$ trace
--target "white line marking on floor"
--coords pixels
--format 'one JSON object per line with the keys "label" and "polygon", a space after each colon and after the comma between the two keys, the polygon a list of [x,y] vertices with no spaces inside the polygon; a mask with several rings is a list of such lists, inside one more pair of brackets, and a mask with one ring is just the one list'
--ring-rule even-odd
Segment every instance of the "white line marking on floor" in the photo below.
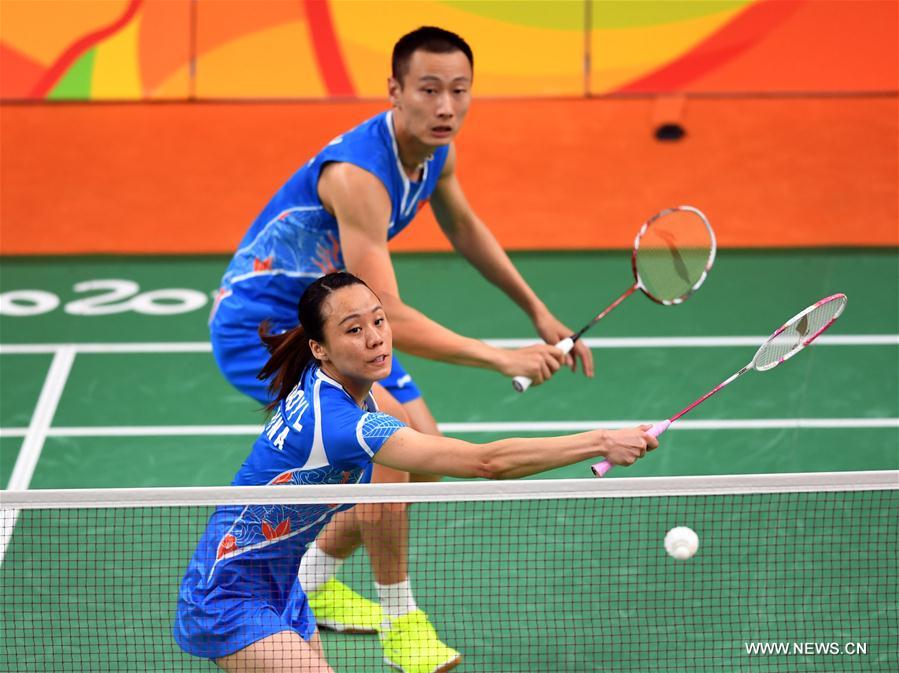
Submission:
{"label": "white line marking on floor", "polygon": [[[786,418],[782,419],[739,419],[679,420],[671,427],[671,431],[706,430],[831,429],[860,429],[899,428],[899,418]],[[151,437],[180,436],[257,436],[261,431],[262,425],[197,425],[193,426],[138,426],[56,427],[46,430],[47,437]],[[491,433],[509,434],[527,432],[576,432],[604,428],[630,427],[644,423],[652,423],[652,419],[633,419],[619,420],[599,419],[578,421],[510,422],[445,422],[437,424],[441,431],[450,434]],[[0,437],[21,437],[27,434],[28,428],[0,428]]]}
{"label": "white line marking on floor", "polygon": [[[30,424],[23,434],[24,440],[18,454],[13,470],[6,488],[10,490],[27,490],[44,446],[45,440],[49,433],[56,410],[77,352],[71,347],[62,347],[56,351],[34,410]],[[0,564],[1,566],[18,517],[18,510],[6,510],[3,514],[3,526],[0,532]]]}
{"label": "white line marking on floor", "polygon": [[[72,348],[78,353],[97,353],[104,354],[127,353],[201,353],[212,352],[209,342],[151,342],[147,343],[14,344],[0,344],[0,354],[32,354],[53,353],[62,348]],[[694,347],[759,347],[765,340],[767,336],[651,337],[591,338],[582,339],[592,349],[665,348]],[[869,334],[865,335],[823,335],[816,340],[815,345],[848,346],[899,346],[899,334]],[[531,345],[539,342],[533,338],[490,339],[483,339],[488,344],[499,347],[514,348]]]}

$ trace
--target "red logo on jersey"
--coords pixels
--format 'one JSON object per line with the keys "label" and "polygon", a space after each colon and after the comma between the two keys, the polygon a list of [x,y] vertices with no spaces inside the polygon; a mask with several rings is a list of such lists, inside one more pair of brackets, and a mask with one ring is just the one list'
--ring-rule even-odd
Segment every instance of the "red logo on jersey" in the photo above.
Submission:
{"label": "red logo on jersey", "polygon": [[263,520],[262,523],[262,531],[267,540],[271,541],[290,533],[290,519],[285,519],[274,528],[267,522]]}
{"label": "red logo on jersey", "polygon": [[272,485],[277,484],[282,484],[290,482],[293,474],[292,472],[288,471],[277,476],[271,483]]}
{"label": "red logo on jersey", "polygon": [[327,234],[328,246],[318,242],[316,249],[316,258],[312,260],[313,264],[320,270],[323,275],[339,270],[342,265],[340,259],[340,245],[338,240],[330,231]]}
{"label": "red logo on jersey", "polygon": [[253,265],[253,271],[256,272],[271,270],[273,261],[273,256],[269,256],[262,260],[258,258],[254,258]]}
{"label": "red logo on jersey", "polygon": [[217,559],[220,559],[227,554],[237,550],[236,537],[228,533],[222,540],[217,551]]}

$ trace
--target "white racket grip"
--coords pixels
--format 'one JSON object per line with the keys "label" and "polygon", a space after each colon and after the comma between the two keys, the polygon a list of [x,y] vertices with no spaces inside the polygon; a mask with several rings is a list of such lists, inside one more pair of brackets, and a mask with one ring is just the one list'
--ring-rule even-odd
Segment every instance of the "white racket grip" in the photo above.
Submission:
{"label": "white racket grip", "polygon": [[517,376],[513,378],[513,387],[517,392],[522,393],[526,391],[532,384],[532,380],[530,378],[523,376]]}
{"label": "white racket grip", "polygon": [[559,342],[554,346],[561,351],[565,354],[567,354],[572,350],[574,346],[574,341],[572,337],[567,337]]}
{"label": "white racket grip", "polygon": [[[523,376],[517,376],[513,378],[513,387],[517,392],[522,393],[526,391],[532,384],[532,380],[530,378]],[[556,348],[567,354],[573,349],[574,341],[572,337],[566,337],[555,345]]]}
{"label": "white racket grip", "polygon": [[[653,437],[656,438],[667,430],[671,426],[671,421],[667,419],[656,423],[646,432]],[[606,460],[604,460],[591,466],[591,469],[595,477],[601,478],[610,470],[612,469],[613,465]]]}

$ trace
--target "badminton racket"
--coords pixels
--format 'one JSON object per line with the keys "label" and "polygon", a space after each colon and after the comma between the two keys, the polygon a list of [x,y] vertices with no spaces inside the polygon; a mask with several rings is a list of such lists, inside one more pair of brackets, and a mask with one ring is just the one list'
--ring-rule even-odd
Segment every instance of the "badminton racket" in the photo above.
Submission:
{"label": "badminton racket", "polygon": [[[714,262],[716,251],[716,239],[709,221],[701,211],[691,206],[678,206],[663,210],[649,218],[641,227],[636,236],[631,260],[634,282],[628,289],[576,333],[561,340],[555,345],[567,355],[579,338],[638,289],[653,301],[663,305],[675,305],[683,302],[703,284]],[[513,386],[517,392],[525,392],[533,381],[524,375],[513,378]]]}
{"label": "badminton racket", "polygon": [[[839,293],[820,300],[799,313],[778,329],[763,343],[749,363],[710,391],[676,414],[667,419],[654,424],[647,432],[655,438],[667,430],[672,423],[738,378],[745,373],[753,369],[760,372],[770,370],[794,356],[810,344],[833,324],[842,313],[847,303],[846,295]],[[591,468],[595,476],[602,477],[612,468],[612,464],[604,460],[595,464]]]}

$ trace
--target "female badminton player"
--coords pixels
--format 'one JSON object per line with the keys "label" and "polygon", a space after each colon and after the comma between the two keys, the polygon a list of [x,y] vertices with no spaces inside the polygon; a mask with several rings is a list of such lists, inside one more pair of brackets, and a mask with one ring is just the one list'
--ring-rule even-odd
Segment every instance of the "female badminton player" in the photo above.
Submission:
{"label": "female badminton player", "polygon": [[[236,476],[233,485],[368,483],[373,461],[396,469],[440,475],[497,479],[521,477],[599,456],[617,465],[629,465],[658,444],[646,431],[650,426],[610,431],[599,430],[551,438],[512,438],[481,444],[419,433],[391,415],[378,411],[371,386],[391,372],[392,332],[378,297],[359,279],[343,271],[321,277],[307,288],[299,302],[300,327],[277,335],[260,332],[272,355],[259,377],[272,380],[272,416]],[[324,657],[314,618],[296,574],[304,552],[335,513],[353,506],[316,504],[289,506],[219,506],[212,515],[180,587],[174,630],[175,641],[189,654],[210,659],[225,671],[332,671]],[[388,605],[386,622],[379,633],[389,659],[391,634],[408,626],[406,622],[427,618],[419,609],[394,618]],[[462,656],[447,647],[451,655],[437,670],[446,672],[458,664]]]}

